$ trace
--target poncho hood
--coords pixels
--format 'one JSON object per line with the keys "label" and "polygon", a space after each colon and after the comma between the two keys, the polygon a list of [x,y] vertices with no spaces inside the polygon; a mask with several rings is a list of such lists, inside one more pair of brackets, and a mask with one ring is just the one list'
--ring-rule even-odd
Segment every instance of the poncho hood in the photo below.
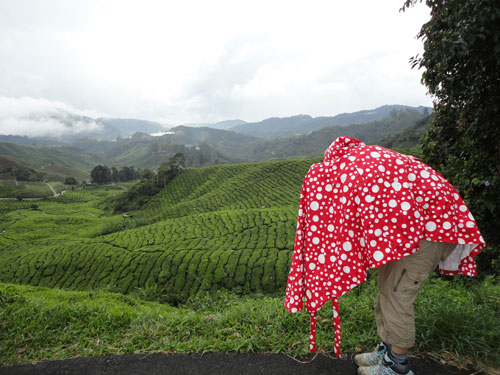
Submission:
{"label": "poncho hood", "polygon": [[336,139],[326,150],[324,156],[324,162],[331,162],[342,157],[347,154],[355,148],[366,145],[361,141],[347,136],[343,136]]}
{"label": "poncho hood", "polygon": [[471,213],[455,188],[439,173],[413,156],[401,154],[379,146],[365,145],[362,141],[349,137],[339,137],[325,151],[324,162],[312,165],[303,182],[299,205],[297,229],[291,266],[286,291],[285,308],[290,312],[297,312],[305,307],[311,316],[310,350],[315,352],[316,311],[332,299],[335,331],[335,353],[340,356],[340,321],[338,305],[338,298],[366,280],[367,270],[376,268],[415,253],[423,240],[456,244],[456,248],[440,265],[440,273],[445,274],[461,274],[473,276],[477,273],[474,258],[483,248],[485,244]]}

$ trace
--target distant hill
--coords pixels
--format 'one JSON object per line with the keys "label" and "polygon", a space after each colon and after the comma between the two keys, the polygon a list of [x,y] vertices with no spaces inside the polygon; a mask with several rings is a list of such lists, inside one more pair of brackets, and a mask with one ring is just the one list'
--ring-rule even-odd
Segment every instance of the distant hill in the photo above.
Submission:
{"label": "distant hill", "polygon": [[[155,133],[161,125],[153,122],[130,119],[98,119],[108,130],[115,129],[119,126],[126,131],[132,131],[140,127],[148,132],[135,132],[132,136],[113,139],[93,139],[89,137],[73,139],[69,146],[59,139],[52,140],[57,147],[45,147],[39,146],[51,141],[46,138],[32,138],[17,136],[0,136],[0,140],[4,139],[25,145],[20,147],[10,143],[0,143],[0,155],[43,164],[53,164],[88,172],[96,165],[101,164],[112,166],[133,166],[141,168],[157,168],[177,152],[182,152],[186,158],[186,166],[198,167],[216,164],[295,158],[313,157],[321,154],[332,141],[339,136],[348,135],[361,139],[366,143],[384,140],[389,147],[414,144],[426,129],[405,130],[424,118],[425,107],[414,109],[401,106],[385,106],[373,111],[361,111],[355,114],[338,115],[329,119],[360,121],[369,117],[386,115],[382,119],[365,123],[336,125],[310,131],[306,134],[268,138],[257,137],[232,131],[205,127],[178,126],[170,129],[168,133],[160,136],[152,136],[149,132]],[[283,124],[312,127],[321,124],[325,118],[313,118],[307,115],[301,115],[286,119],[277,118],[264,120],[261,124]],[[225,126],[242,120],[231,120]],[[400,131],[408,132],[401,136]]]}
{"label": "distant hill", "polygon": [[[30,162],[0,155],[0,179],[5,179],[6,171],[11,168],[17,169],[24,168],[30,168],[36,171],[37,173],[51,181],[63,181],[67,177],[74,177],[79,181],[88,178],[89,174],[80,170],[70,168],[52,164],[45,164],[34,162]],[[11,177],[7,178],[11,180]]]}
{"label": "distant hill", "polygon": [[380,139],[397,134],[421,120],[424,116],[417,110],[411,109],[391,110],[386,118],[369,123],[344,126],[333,126],[314,131],[307,135],[301,135],[268,139],[264,139],[235,132],[204,127],[196,127],[180,126],[169,129],[172,134],[155,137],[142,133],[137,133],[130,138],[113,141],[77,140],[73,145],[84,152],[99,156],[112,164],[156,168],[176,152],[182,152],[186,157],[186,165],[196,167],[224,163],[243,162],[302,157],[311,157],[320,155],[333,140],[339,136],[348,135],[359,138],[366,142],[373,142]]}
{"label": "distant hill", "polygon": [[404,110],[394,110],[390,112],[389,116],[381,120],[363,124],[357,124],[345,126],[334,126],[323,128],[306,135],[299,135],[291,137],[284,137],[261,140],[244,146],[235,151],[235,155],[245,160],[264,160],[305,157],[312,157],[321,155],[324,151],[337,137],[344,136],[351,136],[359,139],[367,143],[375,142],[380,139],[400,132],[413,125],[424,117],[419,111],[411,109]]}
{"label": "distant hill", "polygon": [[222,121],[214,123],[190,123],[181,125],[179,126],[198,127],[210,127],[208,128],[227,130],[231,128],[239,125],[246,124],[246,122],[242,120],[237,119],[235,120],[230,120]]}
{"label": "distant hill", "polygon": [[385,137],[377,141],[378,145],[388,148],[411,148],[416,146],[421,137],[425,134],[428,129],[431,122],[434,116],[433,115],[429,115],[416,122],[415,124],[399,132]]}
{"label": "distant hill", "polygon": [[272,118],[264,120],[260,122],[248,123],[232,127],[230,130],[249,135],[268,138],[273,137],[291,136],[301,134],[307,134],[312,131],[327,127],[336,126],[344,126],[371,122],[380,120],[388,116],[394,110],[401,110],[410,109],[418,111],[421,114],[428,114],[432,109],[423,106],[417,107],[413,107],[398,105],[387,105],[371,110],[366,110],[350,113],[345,113],[330,117],[318,117],[314,118],[308,115],[301,115],[283,118]]}
{"label": "distant hill", "polygon": [[0,156],[5,156],[32,163],[55,165],[87,172],[91,170],[95,166],[104,162],[104,160],[97,156],[84,153],[74,148],[69,147],[23,146],[7,143],[0,143]]}
{"label": "distant hill", "polygon": [[154,133],[164,131],[167,129],[159,123],[155,122],[135,119],[111,118],[98,118],[97,122],[110,126],[118,132],[118,134],[112,135],[106,135],[106,139],[113,139],[117,137],[117,136],[126,137],[138,132],[145,133]]}

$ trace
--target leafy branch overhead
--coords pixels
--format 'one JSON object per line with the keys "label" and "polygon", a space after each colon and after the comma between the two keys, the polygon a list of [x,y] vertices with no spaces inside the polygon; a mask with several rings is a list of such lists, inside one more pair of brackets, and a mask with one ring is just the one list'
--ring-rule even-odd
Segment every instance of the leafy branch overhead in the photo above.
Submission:
{"label": "leafy branch overhead", "polygon": [[[441,171],[461,192],[468,202],[489,244],[497,247],[500,242],[500,233],[497,229],[500,218],[500,29],[500,3],[496,0],[427,0],[425,4],[431,8],[431,20],[423,25],[418,35],[424,44],[424,54],[410,59],[412,66],[424,69],[421,82],[426,85],[430,94],[434,97],[435,118],[428,133],[423,138],[423,150],[426,161]],[[421,1],[407,0],[401,10],[407,9]]]}

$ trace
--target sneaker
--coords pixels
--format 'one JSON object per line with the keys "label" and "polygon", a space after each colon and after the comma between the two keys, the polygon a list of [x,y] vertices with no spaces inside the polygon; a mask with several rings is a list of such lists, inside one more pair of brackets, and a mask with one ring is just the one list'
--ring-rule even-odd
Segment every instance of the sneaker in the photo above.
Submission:
{"label": "sneaker", "polygon": [[358,367],[358,375],[414,375],[414,372],[410,370],[408,364],[402,366],[398,364],[389,357],[387,353],[385,353],[382,359],[382,363],[375,365],[367,367]]}
{"label": "sneaker", "polygon": [[382,364],[384,355],[387,349],[387,347],[384,342],[381,342],[373,352],[358,354],[354,356],[354,360],[357,366],[361,367],[368,366],[366,367]]}

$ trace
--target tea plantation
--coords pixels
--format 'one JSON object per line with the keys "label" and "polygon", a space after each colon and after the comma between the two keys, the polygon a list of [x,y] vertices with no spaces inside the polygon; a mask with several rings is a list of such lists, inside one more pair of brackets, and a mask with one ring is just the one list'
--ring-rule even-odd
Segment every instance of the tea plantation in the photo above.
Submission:
{"label": "tea plantation", "polygon": [[124,190],[107,188],[86,188],[68,192],[62,196],[34,202],[0,201],[0,281],[81,290],[104,288],[123,293],[133,292],[136,288],[157,290],[159,295],[166,295],[184,299],[204,290],[214,291],[222,288],[243,293],[260,292],[272,293],[284,290],[293,248],[297,210],[301,184],[310,165],[318,160],[284,161],[214,166],[198,169],[185,169],[142,210],[124,215],[112,215],[106,208],[112,199]]}

